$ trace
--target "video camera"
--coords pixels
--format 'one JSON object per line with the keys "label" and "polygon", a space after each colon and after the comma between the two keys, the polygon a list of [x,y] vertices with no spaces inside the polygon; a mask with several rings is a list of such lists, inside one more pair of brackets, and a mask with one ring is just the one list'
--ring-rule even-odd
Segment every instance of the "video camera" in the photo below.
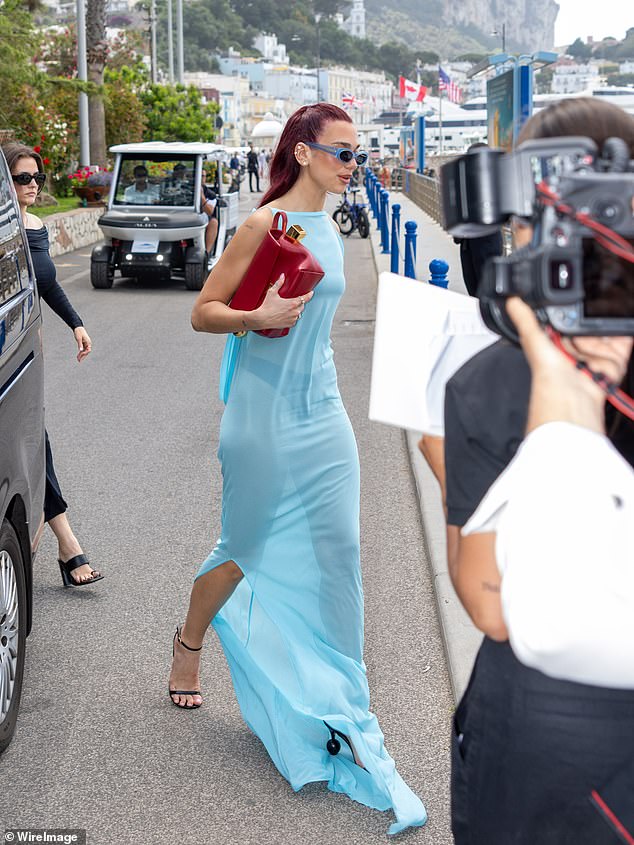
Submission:
{"label": "video camera", "polygon": [[534,228],[531,243],[508,256],[492,258],[487,264],[478,292],[483,319],[490,329],[517,342],[517,334],[505,310],[504,299],[517,294],[534,309],[539,319],[565,335],[634,335],[634,165],[627,145],[621,138],[609,138],[600,153],[593,140],[583,137],[563,137],[526,141],[512,153],[479,146],[441,168],[441,186],[445,230],[461,238],[479,237],[495,231],[512,217],[519,217]]}

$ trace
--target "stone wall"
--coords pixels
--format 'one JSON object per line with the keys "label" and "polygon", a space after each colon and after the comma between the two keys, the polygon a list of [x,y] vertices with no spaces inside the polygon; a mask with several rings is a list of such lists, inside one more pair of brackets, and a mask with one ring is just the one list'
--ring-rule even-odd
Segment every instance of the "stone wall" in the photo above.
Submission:
{"label": "stone wall", "polygon": [[80,208],[50,215],[44,218],[44,222],[49,231],[50,253],[53,257],[93,244],[102,239],[103,235],[97,224],[98,220],[104,212],[105,208],[101,206],[94,208]]}

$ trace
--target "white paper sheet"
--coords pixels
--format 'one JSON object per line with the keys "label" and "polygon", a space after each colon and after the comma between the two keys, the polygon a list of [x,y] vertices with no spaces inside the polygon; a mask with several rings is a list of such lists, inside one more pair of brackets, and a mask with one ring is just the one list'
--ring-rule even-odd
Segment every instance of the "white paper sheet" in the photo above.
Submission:
{"label": "white paper sheet", "polygon": [[497,340],[498,336],[487,329],[482,320],[477,299],[384,271],[379,279],[369,415],[371,419],[404,428],[442,436],[444,429],[443,418],[445,383],[472,356]]}

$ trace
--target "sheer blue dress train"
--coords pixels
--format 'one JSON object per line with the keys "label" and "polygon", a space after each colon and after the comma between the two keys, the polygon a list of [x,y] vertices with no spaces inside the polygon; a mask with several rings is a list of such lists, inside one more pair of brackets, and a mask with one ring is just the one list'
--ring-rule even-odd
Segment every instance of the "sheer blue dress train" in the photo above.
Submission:
{"label": "sheer blue dress train", "polygon": [[[427,816],[422,803],[403,781],[386,749],[376,717],[369,711],[369,692],[363,655],[363,602],[359,553],[359,463],[354,435],[339,394],[329,335],[334,314],[344,289],[343,245],[326,212],[288,213],[289,224],[298,223],[308,231],[304,242],[326,271],[302,317],[285,338],[270,339],[250,332],[240,343],[232,384],[221,425],[218,455],[223,469],[222,534],[197,577],[232,559],[246,576],[213,622],[226,655],[242,714],[249,727],[260,738],[278,769],[296,791],[308,782],[327,781],[329,788],[379,810],[393,809],[396,818],[389,833],[424,824]],[[349,737],[360,766],[344,740],[336,757],[327,750],[331,728]]]}

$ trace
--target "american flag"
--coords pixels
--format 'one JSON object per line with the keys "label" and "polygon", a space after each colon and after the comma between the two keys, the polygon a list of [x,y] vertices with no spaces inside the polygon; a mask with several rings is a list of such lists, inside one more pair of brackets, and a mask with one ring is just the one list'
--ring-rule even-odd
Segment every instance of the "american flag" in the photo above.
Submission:
{"label": "american flag", "polygon": [[450,78],[439,65],[439,91],[446,91],[449,102],[458,103],[462,102],[463,91],[456,83],[452,82]]}

